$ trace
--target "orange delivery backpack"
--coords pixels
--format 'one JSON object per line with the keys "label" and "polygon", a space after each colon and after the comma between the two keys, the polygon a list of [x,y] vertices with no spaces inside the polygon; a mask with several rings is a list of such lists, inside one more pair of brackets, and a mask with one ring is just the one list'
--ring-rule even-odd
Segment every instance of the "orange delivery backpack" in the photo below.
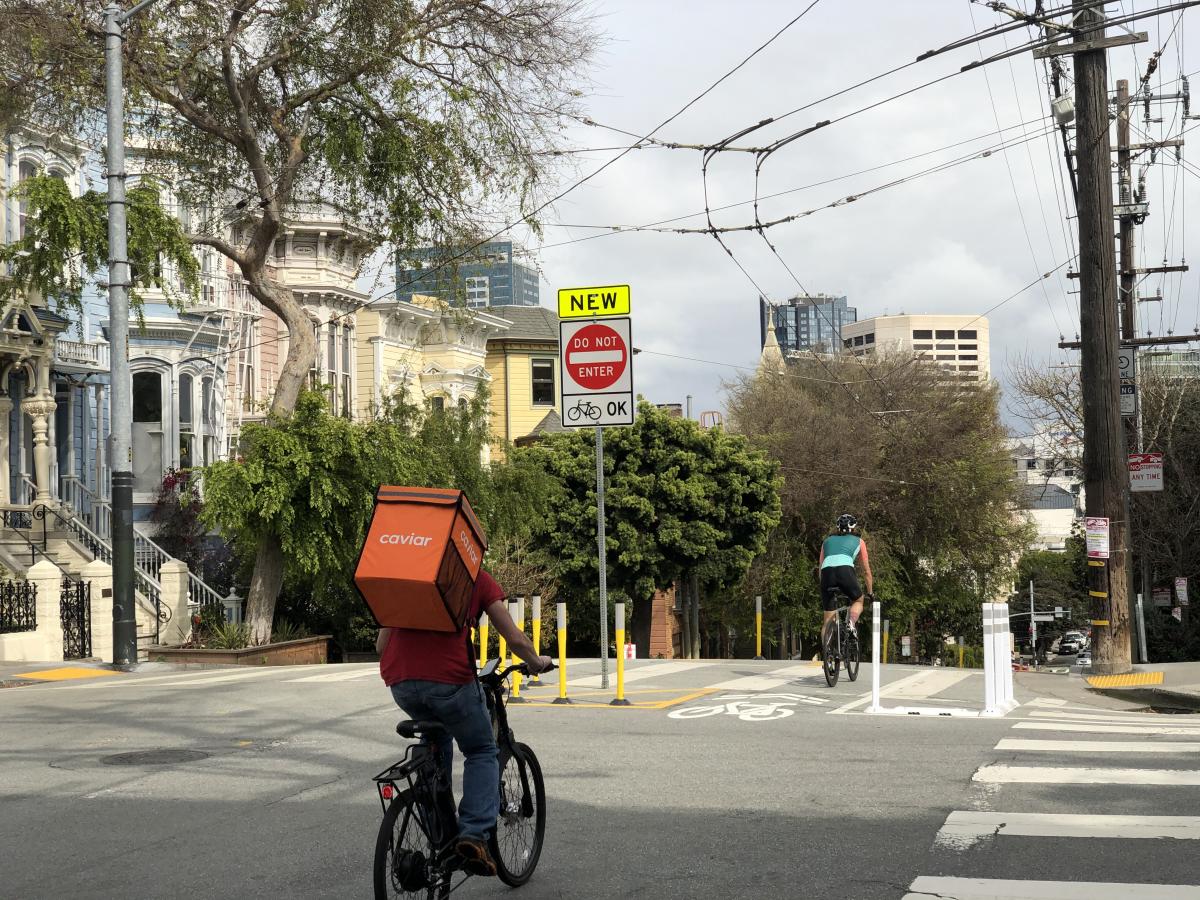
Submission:
{"label": "orange delivery backpack", "polygon": [[354,582],[380,626],[447,632],[460,631],[466,622],[471,597],[487,544],[484,533],[463,492],[456,490],[387,486],[378,488],[373,514],[355,571]]}

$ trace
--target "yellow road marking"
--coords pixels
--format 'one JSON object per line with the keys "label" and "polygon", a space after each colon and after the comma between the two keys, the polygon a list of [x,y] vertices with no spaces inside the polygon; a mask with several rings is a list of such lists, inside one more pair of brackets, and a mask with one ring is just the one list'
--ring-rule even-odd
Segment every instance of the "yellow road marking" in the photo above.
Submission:
{"label": "yellow road marking", "polygon": [[18,678],[25,678],[49,681],[58,681],[111,676],[125,674],[115,671],[77,667],[64,667],[51,669],[14,675]]}
{"label": "yellow road marking", "polygon": [[1165,673],[1160,672],[1146,672],[1117,675],[1105,675],[1089,676],[1086,680],[1090,686],[1099,688],[1136,686],[1147,685],[1158,685],[1163,683]]}

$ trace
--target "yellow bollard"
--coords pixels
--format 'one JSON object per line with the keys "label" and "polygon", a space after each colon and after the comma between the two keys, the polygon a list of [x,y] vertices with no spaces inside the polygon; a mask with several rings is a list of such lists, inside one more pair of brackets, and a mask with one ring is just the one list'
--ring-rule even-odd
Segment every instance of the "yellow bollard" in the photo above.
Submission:
{"label": "yellow bollard", "polygon": [[958,668],[963,668],[964,664],[964,654],[965,648],[963,638],[959,636],[958,641]]}
{"label": "yellow bollard", "polygon": [[[533,595],[532,600],[532,641],[536,652],[541,655],[541,599],[540,595]],[[530,682],[530,686],[541,686],[540,674],[531,677]]]}
{"label": "yellow bollard", "polygon": [[610,705],[619,706],[626,706],[631,705],[625,697],[624,683],[625,665],[625,606],[623,602],[617,602],[615,607],[616,664],[617,672],[617,691],[615,699],[611,701]]}
{"label": "yellow bollard", "polygon": [[[519,630],[524,631],[524,598],[522,597],[510,602],[510,613]],[[522,703],[526,702],[520,695],[522,677],[520,672],[514,672],[512,676],[512,691],[508,703]],[[511,655],[511,665],[516,665],[520,662],[514,649]]]}
{"label": "yellow bollard", "polygon": [[567,615],[565,602],[558,602],[557,608],[558,673],[559,687],[559,696],[555,699],[554,704],[568,704],[572,703],[567,694]]}
{"label": "yellow bollard", "polygon": [[507,642],[503,635],[498,632],[497,634],[498,642],[498,654],[499,664],[502,668],[504,666],[507,654]]}
{"label": "yellow bollard", "polygon": [[889,620],[883,620],[882,637],[882,652],[881,659],[882,663],[888,662],[889,624]]}
{"label": "yellow bollard", "polygon": [[756,651],[755,660],[763,660],[762,649],[762,597],[760,595],[755,597],[756,645]]}
{"label": "yellow bollard", "polygon": [[481,618],[479,630],[479,658],[478,665],[481,670],[488,660],[489,623],[486,613]]}

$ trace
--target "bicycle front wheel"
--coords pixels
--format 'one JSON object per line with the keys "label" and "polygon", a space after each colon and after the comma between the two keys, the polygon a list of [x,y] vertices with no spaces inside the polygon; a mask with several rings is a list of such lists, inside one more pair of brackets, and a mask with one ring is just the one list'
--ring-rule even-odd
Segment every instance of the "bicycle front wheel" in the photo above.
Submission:
{"label": "bicycle front wheel", "polygon": [[500,777],[500,806],[496,829],[490,839],[490,849],[501,881],[511,887],[521,886],[529,880],[539,860],[545,833],[546,816],[544,779],[540,765],[531,748],[522,743],[514,743],[510,752],[502,751]]}
{"label": "bicycle front wheel", "polygon": [[838,666],[836,632],[835,628],[830,627],[825,630],[822,646],[822,663],[824,673],[828,686],[834,687],[838,680]]}
{"label": "bicycle front wheel", "polygon": [[389,804],[380,827],[376,845],[374,867],[374,895],[377,900],[419,900],[440,900],[449,896],[450,883],[436,864],[436,850],[418,818],[417,805],[411,793],[405,790]]}
{"label": "bicycle front wheel", "polygon": [[851,682],[855,681],[859,672],[860,658],[860,646],[857,636],[854,632],[850,632],[847,636],[843,652],[843,656],[848,677]]}

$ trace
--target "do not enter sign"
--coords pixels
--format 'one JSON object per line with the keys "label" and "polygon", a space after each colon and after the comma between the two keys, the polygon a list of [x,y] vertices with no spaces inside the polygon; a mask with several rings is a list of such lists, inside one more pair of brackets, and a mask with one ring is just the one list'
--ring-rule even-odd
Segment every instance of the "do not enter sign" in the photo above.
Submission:
{"label": "do not enter sign", "polygon": [[562,382],[562,423],[567,427],[607,426],[632,424],[635,416],[632,371],[632,344],[629,318],[609,318],[600,321],[564,320],[560,323],[560,343]]}
{"label": "do not enter sign", "polygon": [[595,323],[585,325],[570,337],[563,349],[564,359],[569,377],[580,386],[592,391],[606,390],[616,384],[623,376],[628,365],[629,350],[625,337],[607,324]]}

